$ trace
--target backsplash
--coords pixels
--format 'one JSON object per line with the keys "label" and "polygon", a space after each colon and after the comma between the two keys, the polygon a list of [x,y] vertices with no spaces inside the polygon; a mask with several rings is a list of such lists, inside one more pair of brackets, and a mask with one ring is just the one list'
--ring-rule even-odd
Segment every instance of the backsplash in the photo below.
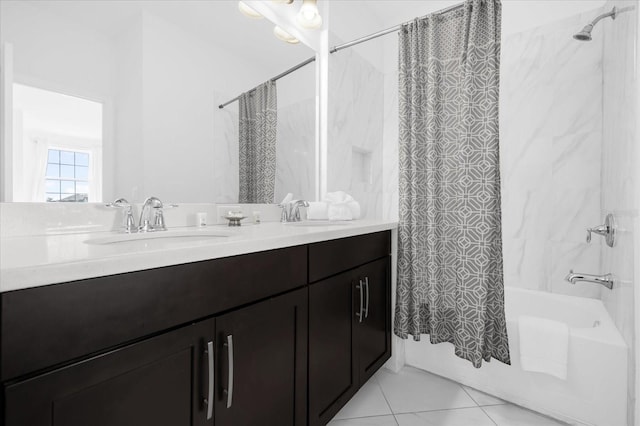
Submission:
{"label": "backsplash", "polygon": [[[122,210],[109,208],[103,203],[0,203],[0,234],[1,238],[20,236],[72,233],[106,232],[119,230],[122,224]],[[179,204],[179,208],[165,209],[164,214],[166,223],[168,228],[197,226],[197,213],[206,212],[208,226],[223,225],[227,222],[218,216],[218,207],[225,206],[239,206],[247,218],[244,222],[248,223],[252,222],[252,213],[259,210],[261,222],[275,222],[280,220],[280,208],[274,204],[247,204],[229,203],[219,204],[197,203]],[[134,218],[138,219],[142,205],[137,203],[134,207]]]}

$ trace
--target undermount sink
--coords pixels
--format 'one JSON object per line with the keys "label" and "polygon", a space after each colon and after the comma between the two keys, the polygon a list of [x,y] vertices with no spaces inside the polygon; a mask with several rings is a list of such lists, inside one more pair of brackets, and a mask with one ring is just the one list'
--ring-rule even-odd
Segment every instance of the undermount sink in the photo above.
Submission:
{"label": "undermount sink", "polygon": [[83,242],[87,244],[102,245],[115,244],[129,242],[157,240],[160,241],[197,241],[229,238],[230,234],[217,230],[213,230],[193,229],[191,230],[175,230],[151,232],[133,233],[129,234],[123,233],[100,237],[92,238]]}
{"label": "undermount sink", "polygon": [[319,220],[306,220],[308,221],[294,222],[287,222],[286,225],[291,226],[311,227],[318,226],[348,225],[352,224],[352,221],[341,221]]}

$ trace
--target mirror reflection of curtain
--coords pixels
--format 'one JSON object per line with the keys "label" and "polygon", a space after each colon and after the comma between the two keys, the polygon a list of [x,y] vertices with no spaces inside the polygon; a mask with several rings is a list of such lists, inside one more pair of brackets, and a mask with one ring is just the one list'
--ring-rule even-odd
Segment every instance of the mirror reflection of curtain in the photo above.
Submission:
{"label": "mirror reflection of curtain", "polygon": [[276,85],[274,81],[269,81],[259,86],[254,90],[241,95],[239,101],[239,174],[240,181],[239,198],[239,203],[273,203],[275,195],[276,149],[277,105],[277,96]]}

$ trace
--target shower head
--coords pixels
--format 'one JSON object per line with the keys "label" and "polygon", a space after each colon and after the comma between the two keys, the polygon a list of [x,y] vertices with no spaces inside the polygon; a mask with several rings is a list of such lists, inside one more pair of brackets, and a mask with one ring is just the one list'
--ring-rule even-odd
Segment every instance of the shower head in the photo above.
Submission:
{"label": "shower head", "polygon": [[615,20],[617,12],[617,7],[613,7],[611,11],[600,15],[594,19],[591,23],[587,25],[578,33],[574,34],[573,38],[580,41],[591,41],[592,37],[591,33],[596,23],[603,19],[607,17],[610,17]]}
{"label": "shower head", "polygon": [[588,24],[579,32],[573,35],[573,38],[580,41],[591,41],[592,39],[591,32],[593,29],[594,25],[592,24]]}

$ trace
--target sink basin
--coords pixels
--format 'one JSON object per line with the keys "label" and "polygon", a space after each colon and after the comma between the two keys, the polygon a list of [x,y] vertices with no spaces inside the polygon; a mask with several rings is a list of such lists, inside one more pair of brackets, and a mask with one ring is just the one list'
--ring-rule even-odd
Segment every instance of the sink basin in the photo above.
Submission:
{"label": "sink basin", "polygon": [[339,225],[343,226],[352,224],[352,221],[340,221],[318,220],[306,220],[308,221],[294,222],[288,222],[284,225],[291,226],[311,227],[322,226],[330,226]]}
{"label": "sink basin", "polygon": [[108,236],[92,238],[83,242],[87,244],[100,245],[116,244],[129,242],[144,241],[146,242],[155,240],[162,241],[196,241],[222,239],[229,237],[229,234],[219,230],[210,230],[197,229],[193,230],[173,230],[144,233],[120,234],[113,234]]}

